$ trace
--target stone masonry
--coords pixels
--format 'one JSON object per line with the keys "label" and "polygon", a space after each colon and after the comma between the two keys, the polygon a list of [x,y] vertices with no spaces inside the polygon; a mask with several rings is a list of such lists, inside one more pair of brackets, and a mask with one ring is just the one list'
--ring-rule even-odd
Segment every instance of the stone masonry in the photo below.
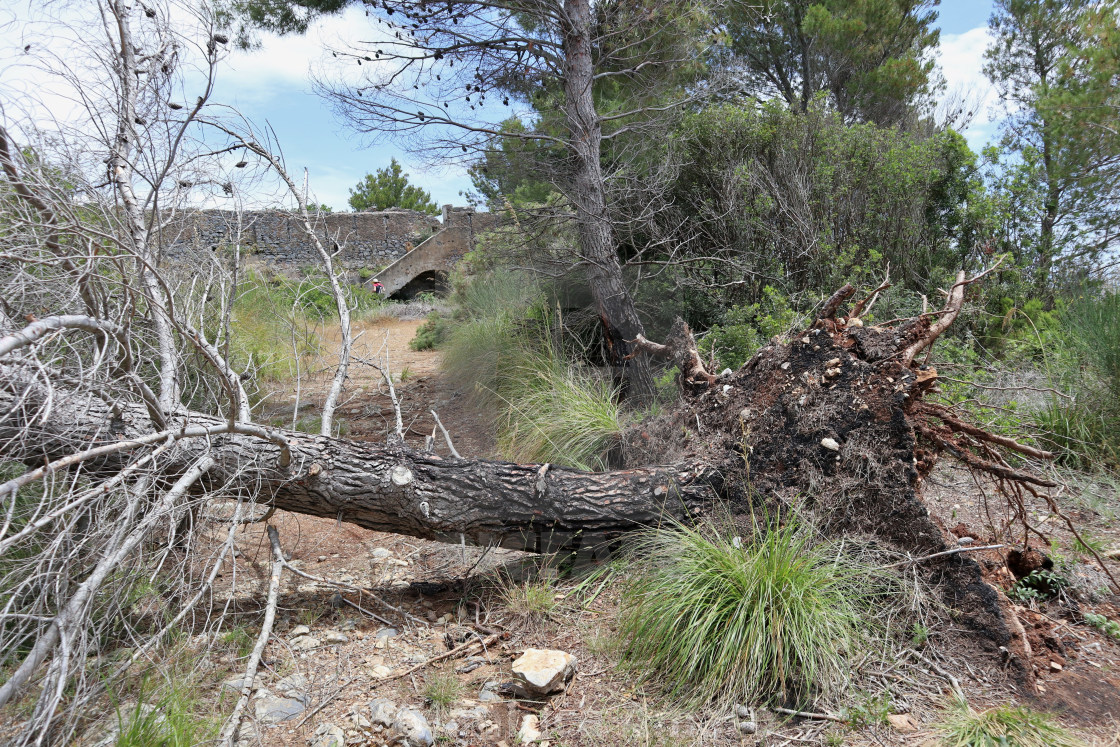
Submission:
{"label": "stone masonry", "polygon": [[[453,227],[459,229],[450,233],[465,243],[455,253],[461,255],[473,247],[474,235],[494,224],[496,217],[488,213],[475,213],[472,209],[444,206],[443,220],[415,211],[403,210],[351,213],[333,213],[316,218],[313,224],[320,236],[342,247],[341,264],[350,270],[382,268],[403,257],[431,237]],[[244,211],[240,216],[241,245],[255,257],[281,272],[295,273],[305,266],[319,264],[319,258],[294,215],[286,211]],[[165,232],[165,255],[173,259],[192,254],[191,250],[213,250],[233,244],[238,233],[239,217],[234,211],[206,210],[196,212]]]}

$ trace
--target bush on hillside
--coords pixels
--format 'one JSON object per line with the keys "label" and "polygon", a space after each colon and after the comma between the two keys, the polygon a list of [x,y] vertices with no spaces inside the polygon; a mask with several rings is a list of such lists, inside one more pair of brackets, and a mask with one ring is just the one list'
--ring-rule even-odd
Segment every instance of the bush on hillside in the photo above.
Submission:
{"label": "bush on hillside", "polygon": [[835,545],[814,539],[811,528],[792,517],[785,522],[762,521],[752,537],[735,537],[731,528],[709,524],[691,527],[678,524],[642,531],[633,546],[633,574],[624,591],[619,629],[624,660],[663,686],[671,697],[689,704],[746,702],[795,703],[833,691],[847,679],[850,659],[869,646],[872,638],[881,632],[874,620],[882,620],[884,598],[892,593],[886,576],[852,558]]}

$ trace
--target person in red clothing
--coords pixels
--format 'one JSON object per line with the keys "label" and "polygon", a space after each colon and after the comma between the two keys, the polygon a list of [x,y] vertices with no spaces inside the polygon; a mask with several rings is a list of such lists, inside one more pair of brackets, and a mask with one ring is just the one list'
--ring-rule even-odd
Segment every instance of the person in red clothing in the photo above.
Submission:
{"label": "person in red clothing", "polygon": [[372,286],[373,290],[376,294],[380,295],[384,293],[384,287],[380,280],[375,277],[372,282]]}

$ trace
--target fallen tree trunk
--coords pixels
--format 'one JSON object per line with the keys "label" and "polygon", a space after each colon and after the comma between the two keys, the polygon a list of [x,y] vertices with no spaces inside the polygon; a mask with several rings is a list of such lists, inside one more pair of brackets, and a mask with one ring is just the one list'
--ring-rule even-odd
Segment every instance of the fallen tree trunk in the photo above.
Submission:
{"label": "fallen tree trunk", "polygon": [[[1006,439],[979,437],[984,432],[921,402],[937,375],[911,361],[959,312],[968,280],[962,274],[948,294],[949,301],[936,324],[927,315],[897,329],[864,327],[858,317],[834,318],[855,291],[849,285],[833,296],[814,326],[789,341],[769,344],[737,372],[717,378],[705,371],[686,326],[679,324],[665,346],[637,339],[638,348],[680,363],[685,396],[677,410],[630,430],[623,445],[629,464],[672,464],[592,474],[552,465],[531,465],[441,457],[411,449],[397,438],[384,445],[241,426],[195,413],[180,413],[160,442],[160,471],[168,480],[205,456],[214,462],[200,486],[233,486],[281,509],[429,539],[490,544],[538,552],[577,550],[594,556],[627,530],[702,513],[718,500],[739,513],[760,502],[809,510],[827,533],[872,535],[899,552],[936,557],[921,568],[980,647],[995,659],[1014,646],[995,591],[982,580],[978,564],[961,554],[948,554],[951,540],[920,499],[920,485],[939,452],[947,449],[1005,481],[1024,476],[990,453],[995,447],[1018,446]],[[142,404],[107,403],[55,387],[47,392],[33,371],[12,364],[0,372],[0,435],[7,457],[38,465],[72,457],[79,446],[92,456],[79,462],[87,479],[110,478],[156,446],[150,435],[159,430]],[[1030,676],[1020,660],[1006,662],[1022,680]]]}
{"label": "fallen tree trunk", "polygon": [[[448,458],[410,448],[398,439],[386,445],[259,428],[259,435],[229,432],[231,425],[219,419],[193,413],[179,421],[158,443],[177,442],[165,455],[161,471],[170,476],[207,453],[216,462],[201,486],[235,484],[280,509],[352,523],[365,528],[451,542],[467,541],[535,552],[577,549],[592,551],[626,531],[702,511],[718,493],[718,476],[701,465],[644,468],[590,474],[566,467]],[[50,394],[50,417],[42,421],[48,392],[36,390],[36,382],[10,366],[2,368],[7,382],[0,387],[0,410],[11,413],[0,421],[0,442],[8,444],[6,457],[38,465],[64,459],[72,467],[75,444],[83,444],[90,457],[79,464],[87,477],[112,477],[153,444],[149,435],[159,432],[142,408],[111,406],[54,389]]]}

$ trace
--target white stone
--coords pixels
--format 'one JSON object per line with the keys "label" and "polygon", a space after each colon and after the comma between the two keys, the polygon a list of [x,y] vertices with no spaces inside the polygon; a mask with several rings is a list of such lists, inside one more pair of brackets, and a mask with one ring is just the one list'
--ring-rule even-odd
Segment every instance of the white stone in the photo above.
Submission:
{"label": "white stone", "polygon": [[839,452],[841,447],[839,443],[835,440],[829,437],[825,437],[820,442],[821,446],[827,449],[835,452]]}
{"label": "white stone", "polygon": [[369,706],[370,710],[370,718],[373,723],[388,727],[391,726],[397,714],[400,709],[394,702],[386,698],[378,698],[370,702]]}
{"label": "white stone", "polygon": [[427,747],[433,744],[435,740],[432,730],[426,718],[418,711],[411,707],[404,707],[398,711],[392,725],[393,731],[400,735],[400,740],[412,747]]}
{"label": "white stone", "polygon": [[306,625],[298,625],[289,632],[289,638],[292,639],[309,634],[311,632],[309,627]]}
{"label": "white stone", "polygon": [[527,744],[537,741],[541,738],[542,734],[539,728],[539,717],[536,715],[526,715],[523,719],[517,736],[518,740],[521,744]]}
{"label": "white stone", "polygon": [[557,650],[527,649],[513,664],[512,669],[516,684],[529,695],[544,695],[562,690],[565,684],[575,674],[577,666],[576,656]]}
{"label": "white stone", "polygon": [[322,724],[315,730],[315,738],[311,743],[311,747],[342,747],[346,742],[345,734],[340,727],[330,724]]}
{"label": "white stone", "polygon": [[338,631],[329,631],[324,634],[324,642],[327,644],[344,644],[349,641],[348,637],[344,634]]}
{"label": "white stone", "polygon": [[306,651],[311,650],[320,646],[320,640],[309,635],[302,635],[291,640],[289,644],[294,651]]}

